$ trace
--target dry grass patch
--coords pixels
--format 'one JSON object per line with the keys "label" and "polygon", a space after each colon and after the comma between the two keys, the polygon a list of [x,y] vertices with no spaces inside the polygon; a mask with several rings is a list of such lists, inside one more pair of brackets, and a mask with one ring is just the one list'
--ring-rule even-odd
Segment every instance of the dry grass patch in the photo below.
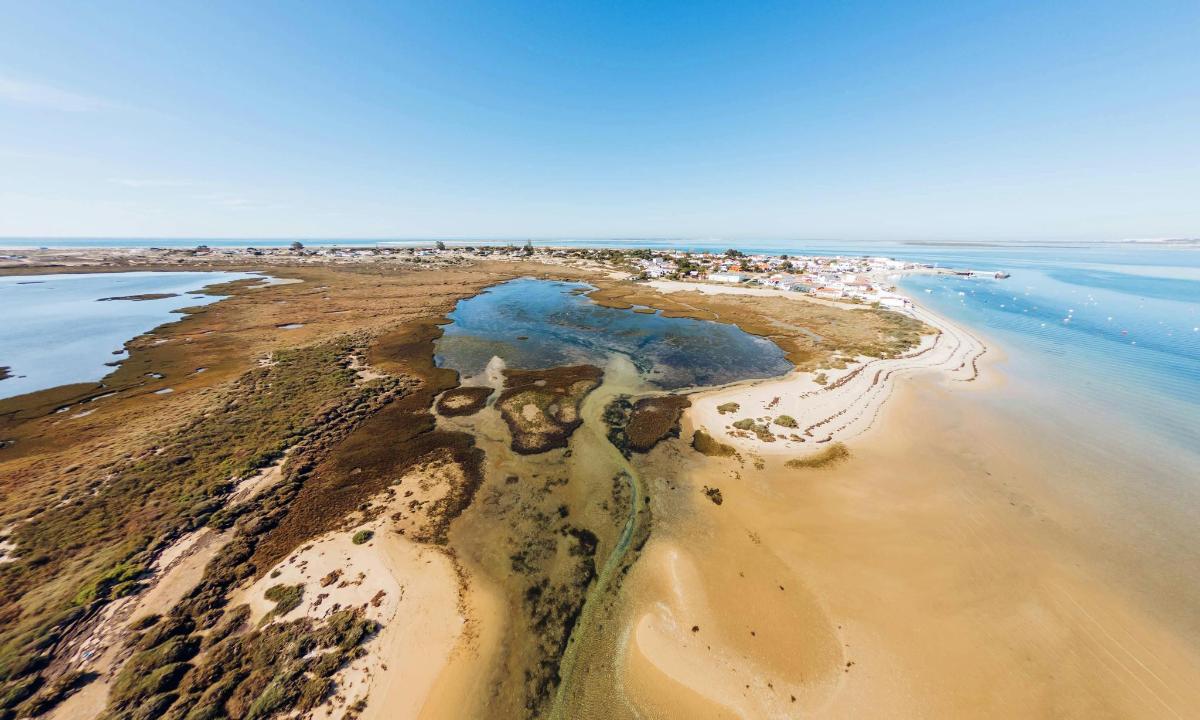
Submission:
{"label": "dry grass patch", "polygon": [[850,457],[850,450],[842,442],[836,442],[829,445],[818,453],[801,458],[790,459],[785,463],[786,467],[796,469],[806,469],[826,467],[844,461]]}
{"label": "dry grass patch", "polygon": [[707,456],[722,457],[728,457],[733,456],[736,452],[732,446],[720,442],[704,431],[699,429],[694,432],[692,442],[692,447],[697,451]]}

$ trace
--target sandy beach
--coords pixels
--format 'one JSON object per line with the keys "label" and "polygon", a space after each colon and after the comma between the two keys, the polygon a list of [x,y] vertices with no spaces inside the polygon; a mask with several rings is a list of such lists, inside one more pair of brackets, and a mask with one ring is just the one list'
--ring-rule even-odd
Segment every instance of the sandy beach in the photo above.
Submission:
{"label": "sandy beach", "polygon": [[[807,375],[736,386],[696,396],[688,416],[698,427],[723,428],[731,421],[714,407],[736,401],[745,408],[737,416],[790,413],[807,426],[830,417],[832,439],[847,443],[850,459],[817,469],[788,469],[784,460],[812,444],[718,436],[735,444],[744,457],[701,459],[676,447],[659,447],[646,460],[642,473],[659,488],[655,533],[633,572],[621,645],[623,682],[636,713],[646,717],[726,717],[1187,718],[1200,708],[1200,692],[1190,680],[1200,673],[1197,639],[1179,635],[1165,618],[1185,597],[1167,594],[1148,600],[1134,584],[1117,581],[1119,569],[1106,548],[1118,534],[1092,507],[1072,501],[1049,468],[1075,460],[1050,442],[1016,430],[1002,413],[1004,384],[1000,369],[978,361],[984,345],[972,335],[919,308],[920,318],[942,332],[910,357],[871,361],[842,372],[845,384],[815,394]],[[719,487],[722,504],[711,503],[701,490]],[[981,367],[986,382],[964,383]],[[1175,562],[1186,563],[1187,552],[1179,548]]]}
{"label": "sandy beach", "polygon": [[[626,687],[637,709],[650,717],[676,717],[680,707],[691,717],[753,717],[1186,718],[1200,705],[1200,695],[1190,681],[1200,670],[1194,639],[1180,637],[1104,572],[1105,557],[1080,548],[1076,521],[1028,469],[1033,456],[1015,459],[1005,448],[1003,429],[982,418],[956,391],[921,380],[901,383],[878,428],[850,443],[854,457],[832,469],[789,471],[773,460],[760,472],[731,460],[711,460],[687,469],[689,501],[667,506],[634,576],[624,647]],[[698,490],[702,485],[720,486],[725,502],[713,506]],[[663,448],[650,462],[648,473],[679,460]]]}

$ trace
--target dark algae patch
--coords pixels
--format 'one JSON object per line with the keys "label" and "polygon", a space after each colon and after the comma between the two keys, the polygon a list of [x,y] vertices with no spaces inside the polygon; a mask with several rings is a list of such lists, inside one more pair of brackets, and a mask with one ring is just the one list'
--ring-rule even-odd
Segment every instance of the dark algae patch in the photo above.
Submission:
{"label": "dark algae patch", "polygon": [[604,419],[609,428],[608,439],[628,458],[632,452],[646,453],[666,437],[678,437],[680,433],[679,423],[683,410],[690,406],[690,402],[686,396],[674,395],[648,397],[631,402],[628,396],[623,395],[614,399],[605,409]]}
{"label": "dark algae patch", "polygon": [[0,380],[6,379],[12,376],[10,371],[11,369],[7,366],[0,366]]}
{"label": "dark algae patch", "polygon": [[442,394],[438,400],[436,408],[438,413],[447,417],[472,415],[485,407],[487,400],[493,393],[492,388],[482,387],[461,387],[448,390]]}
{"label": "dark algae patch", "polygon": [[647,452],[659,442],[667,437],[678,437],[680,430],[679,423],[683,410],[690,406],[690,401],[686,396],[676,395],[667,395],[640,399],[634,405],[625,431],[629,439],[630,448],[637,452]]}
{"label": "dark algae patch", "polygon": [[600,384],[603,373],[599,368],[589,365],[581,365],[538,370],[505,370],[505,389],[495,403],[512,435],[512,449],[519,454],[536,454],[555,448],[565,447],[570,436],[582,422],[579,411],[583,399]]}

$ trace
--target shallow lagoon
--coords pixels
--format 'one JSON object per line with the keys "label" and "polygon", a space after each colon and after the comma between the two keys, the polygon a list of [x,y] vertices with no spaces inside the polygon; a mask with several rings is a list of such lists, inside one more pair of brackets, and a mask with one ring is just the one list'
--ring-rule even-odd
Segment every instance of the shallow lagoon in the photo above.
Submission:
{"label": "shallow lagoon", "polygon": [[511,368],[534,369],[585,363],[603,367],[612,354],[629,357],[648,382],[663,389],[716,385],[740,380],[778,376],[792,369],[782,350],[771,341],[748,334],[732,325],[603,307],[580,295],[592,287],[584,284],[519,278],[496,286],[458,304],[435,347],[438,366],[453,368],[466,378],[480,373],[493,356],[499,356]]}
{"label": "shallow lagoon", "polygon": [[[0,305],[6,314],[0,325],[0,366],[9,366],[12,377],[0,381],[0,399],[66,384],[97,381],[112,371],[107,364],[125,358],[124,342],[160,325],[180,319],[175,310],[218,302],[220,296],[194,294],[201,288],[218,283],[262,277],[254,274],[225,272],[132,272],[124,273],[70,274],[0,277]],[[173,294],[177,296],[151,300],[109,300],[100,303],[100,299],[145,294]]]}

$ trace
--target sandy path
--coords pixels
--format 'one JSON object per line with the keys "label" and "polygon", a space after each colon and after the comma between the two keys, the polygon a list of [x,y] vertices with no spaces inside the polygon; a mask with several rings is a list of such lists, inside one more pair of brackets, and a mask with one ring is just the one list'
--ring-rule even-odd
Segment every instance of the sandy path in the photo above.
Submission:
{"label": "sandy path", "polygon": [[[425,711],[435,685],[439,684],[464,633],[466,621],[460,610],[459,581],[453,560],[439,548],[415,542],[400,532],[411,533],[427,521],[423,512],[410,510],[410,503],[428,504],[444,494],[458,469],[456,464],[434,461],[406,474],[397,486],[374,499],[381,506],[374,518],[351,528],[327,533],[298,549],[254,583],[236,592],[229,607],[244,603],[251,607],[251,626],[259,622],[275,605],[263,595],[273,585],[304,585],[304,602],[279,619],[288,621],[304,617],[321,618],[341,608],[357,608],[383,627],[378,636],[364,644],[366,654],[335,673],[336,693],[312,713],[313,718],[340,718],[356,702],[366,700],[361,718],[419,718]],[[353,537],[358,530],[370,530],[374,535],[363,544],[354,544]]]}
{"label": "sandy path", "polygon": [[165,614],[200,582],[209,560],[233,537],[232,531],[218,533],[208,527],[183,536],[160,554],[153,567],[152,586],[142,594],[110,604],[91,633],[74,648],[72,658],[77,667],[100,676],[51,710],[46,717],[56,720],[73,720],[98,717],[107,705],[111,681],[120,667],[119,660],[123,660],[124,642],[132,631],[128,629],[129,622],[151,614]]}

